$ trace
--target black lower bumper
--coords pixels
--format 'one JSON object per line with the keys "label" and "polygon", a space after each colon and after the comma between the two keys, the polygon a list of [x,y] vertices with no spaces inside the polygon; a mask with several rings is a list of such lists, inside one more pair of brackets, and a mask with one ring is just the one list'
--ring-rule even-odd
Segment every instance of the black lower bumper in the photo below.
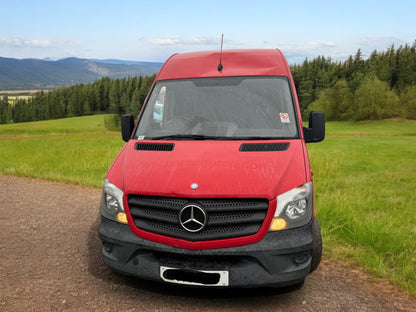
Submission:
{"label": "black lower bumper", "polygon": [[201,286],[210,286],[211,274],[208,272],[227,272],[227,286],[233,287],[287,286],[301,283],[310,272],[314,233],[319,227],[314,226],[315,218],[308,225],[299,228],[276,232],[270,232],[259,242],[242,246],[215,249],[197,250],[188,250],[158,243],[143,239],[133,234],[128,226],[117,223],[101,217],[101,223],[98,230],[99,236],[103,243],[102,252],[104,263],[115,271],[125,274],[152,280],[164,281],[162,271],[168,268],[175,268],[169,271],[174,283],[182,279],[175,277],[181,274],[198,282]]}

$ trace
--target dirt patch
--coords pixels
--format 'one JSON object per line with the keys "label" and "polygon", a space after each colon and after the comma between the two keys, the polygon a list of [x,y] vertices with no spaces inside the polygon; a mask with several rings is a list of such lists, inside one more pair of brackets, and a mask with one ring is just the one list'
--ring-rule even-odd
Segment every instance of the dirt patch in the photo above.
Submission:
{"label": "dirt patch", "polygon": [[187,288],[151,282],[115,274],[103,264],[100,252],[101,244],[97,236],[100,190],[40,180],[0,175],[0,311],[115,311],[212,311],[396,311],[416,311],[416,300],[386,283],[372,283],[369,277],[359,270],[349,269],[340,264],[323,261],[317,270],[309,276],[301,289],[261,289],[247,290],[243,289],[221,290]]}

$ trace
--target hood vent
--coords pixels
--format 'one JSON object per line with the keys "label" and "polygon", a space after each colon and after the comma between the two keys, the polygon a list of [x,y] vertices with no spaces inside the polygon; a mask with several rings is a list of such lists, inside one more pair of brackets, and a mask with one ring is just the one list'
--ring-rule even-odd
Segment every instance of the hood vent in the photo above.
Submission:
{"label": "hood vent", "polygon": [[174,144],[172,143],[136,143],[135,146],[135,150],[150,151],[173,151],[174,147]]}
{"label": "hood vent", "polygon": [[245,144],[241,144],[239,151],[242,152],[266,152],[285,151],[289,148],[290,144],[291,143],[249,143]]}

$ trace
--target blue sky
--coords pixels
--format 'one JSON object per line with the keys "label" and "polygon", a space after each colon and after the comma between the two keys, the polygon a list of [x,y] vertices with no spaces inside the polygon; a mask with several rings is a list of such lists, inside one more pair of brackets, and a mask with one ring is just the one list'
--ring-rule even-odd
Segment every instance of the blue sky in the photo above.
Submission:
{"label": "blue sky", "polygon": [[224,33],[224,48],[280,48],[292,63],[320,55],[341,60],[361,49],[365,58],[375,49],[382,51],[393,45],[412,44],[416,41],[416,1],[389,0],[367,1],[299,1],[295,0],[253,1],[242,0],[176,1],[141,0],[131,1],[90,1],[66,0],[40,1],[0,0],[1,15],[0,22],[0,56],[16,58],[56,58],[72,57],[105,59],[109,58],[142,61],[165,61],[172,53],[190,51],[219,49],[221,34]]}

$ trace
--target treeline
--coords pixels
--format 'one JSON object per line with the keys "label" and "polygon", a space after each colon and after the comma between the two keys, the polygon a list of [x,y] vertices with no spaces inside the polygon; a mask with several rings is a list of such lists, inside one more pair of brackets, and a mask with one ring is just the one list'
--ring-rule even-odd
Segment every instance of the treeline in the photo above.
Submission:
{"label": "treeline", "polygon": [[312,110],[324,111],[327,120],[357,120],[380,119],[398,117],[416,119],[416,40],[413,46],[405,45],[395,49],[394,45],[384,52],[373,51],[368,59],[364,59],[360,50],[353,56],[342,62],[334,62],[330,58],[318,57],[312,60],[306,60],[300,65],[293,66],[292,71],[300,103],[301,109],[305,116]]}
{"label": "treeline", "polygon": [[128,113],[138,114],[138,113],[153,82],[155,75],[152,76],[138,77],[132,77],[121,79],[111,79],[107,77],[96,81],[90,84],[82,84],[64,88],[59,88],[53,91],[47,92],[41,91],[31,98],[27,99],[19,99],[13,105],[9,105],[7,95],[0,99],[0,123],[4,123],[34,121],[71,117],[101,113],[123,114]]}
{"label": "treeline", "polygon": [[[359,49],[354,56],[350,56],[346,61],[336,62],[328,58],[321,56],[311,60],[305,60],[302,64],[293,66],[292,71],[302,112],[306,118],[310,110],[319,110],[324,112],[327,120],[361,120],[391,118],[396,117],[416,119],[416,40],[413,46],[405,45],[396,49],[393,45],[385,52],[373,51],[368,59],[364,59]],[[78,116],[99,113],[110,113],[120,115],[126,113],[138,114],[155,76],[144,76],[121,79],[104,78],[89,84],[83,84],[65,88],[61,88],[48,92],[40,92],[30,99],[19,99],[12,106],[8,102],[7,95],[0,99],[0,123],[32,121]]]}

